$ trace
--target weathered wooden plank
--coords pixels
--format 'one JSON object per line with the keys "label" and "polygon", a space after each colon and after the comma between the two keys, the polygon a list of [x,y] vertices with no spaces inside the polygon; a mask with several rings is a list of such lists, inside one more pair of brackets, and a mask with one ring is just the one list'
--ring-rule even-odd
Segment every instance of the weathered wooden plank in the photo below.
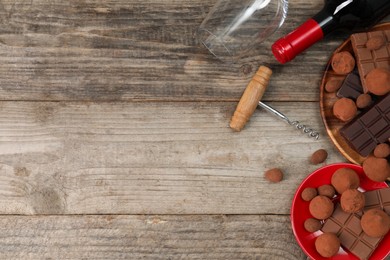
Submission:
{"label": "weathered wooden plank", "polygon": [[[340,35],[319,43],[288,65],[280,66],[272,56],[270,49],[272,42],[289,31],[319,10],[323,1],[291,1],[289,15],[283,28],[267,41],[260,45],[253,57],[243,60],[236,64],[225,64],[218,61],[203,48],[196,38],[196,30],[212,6],[216,1],[198,0],[194,1],[118,0],[108,2],[103,0],[85,1],[44,1],[0,0],[0,11],[0,100],[87,100],[91,101],[104,100],[133,100],[204,101],[209,100],[234,101],[238,100],[246,84],[260,64],[267,64],[275,70],[271,85],[264,98],[265,100],[304,101],[317,101],[322,72],[331,53],[346,35]],[[292,86],[290,82],[299,82]]]}
{"label": "weathered wooden plank", "polygon": [[306,259],[297,243],[293,242],[293,237],[288,216],[227,216],[223,215],[195,216],[179,216],[175,215],[165,216],[117,216],[110,215],[106,216],[40,216],[36,217],[0,216],[0,228],[1,232],[0,247],[0,259],[7,259],[152,259],[295,259]]}
{"label": "weathered wooden plank", "polygon": [[[318,166],[309,165],[308,160],[310,153],[321,147],[329,151],[330,157],[327,163],[343,161],[325,135],[318,109],[318,103],[307,103],[281,102],[272,104],[293,119],[299,119],[320,131],[322,137],[319,142],[307,137],[283,122],[261,110],[256,111],[243,132],[233,133],[227,125],[237,103],[213,102],[209,103],[197,102],[116,103],[0,102],[0,214],[7,214],[221,214],[288,214],[294,192],[304,177]],[[263,172],[272,167],[280,167],[286,172],[285,180],[279,184],[269,184],[263,178]]]}

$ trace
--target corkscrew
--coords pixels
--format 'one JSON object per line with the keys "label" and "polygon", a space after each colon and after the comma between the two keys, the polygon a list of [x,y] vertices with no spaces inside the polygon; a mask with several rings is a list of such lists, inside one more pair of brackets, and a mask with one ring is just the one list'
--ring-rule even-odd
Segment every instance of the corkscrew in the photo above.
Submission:
{"label": "corkscrew", "polygon": [[286,116],[282,113],[268,105],[260,101],[259,101],[258,105],[263,108],[268,112],[283,120],[289,124],[297,129],[302,131],[303,133],[308,134],[308,136],[316,139],[317,141],[319,138],[319,133],[311,128],[303,124],[302,124],[298,121],[293,121],[291,120]]}
{"label": "corkscrew", "polygon": [[267,105],[260,101],[268,85],[270,78],[272,74],[272,70],[265,66],[260,66],[260,67],[249,83],[244,92],[238,104],[236,109],[230,122],[230,126],[233,130],[237,131],[241,131],[254,112],[257,107],[259,106],[263,108],[267,111],[286,122],[290,125],[294,127],[313,138],[319,139],[319,133],[310,128],[303,124],[298,121],[293,121],[283,114],[275,109]]}

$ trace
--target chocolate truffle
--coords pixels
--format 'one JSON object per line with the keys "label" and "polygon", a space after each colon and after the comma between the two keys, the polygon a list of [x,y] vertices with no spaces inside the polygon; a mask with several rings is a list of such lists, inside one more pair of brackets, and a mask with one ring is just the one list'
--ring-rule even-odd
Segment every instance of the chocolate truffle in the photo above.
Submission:
{"label": "chocolate truffle", "polygon": [[353,56],[347,51],[343,51],[337,53],[333,55],[331,62],[332,69],[333,69],[336,74],[339,74],[344,75],[350,73],[354,69],[355,65],[355,60]]}
{"label": "chocolate truffle", "polygon": [[385,181],[389,176],[390,178],[390,166],[386,159],[383,158],[369,157],[363,162],[363,169],[368,178],[372,180],[377,182],[381,182]]}
{"label": "chocolate truffle", "polygon": [[318,164],[322,163],[326,160],[328,155],[327,151],[323,149],[320,149],[316,151],[311,155],[310,162],[315,165]]}
{"label": "chocolate truffle", "polygon": [[376,95],[384,95],[390,92],[390,71],[386,69],[380,68],[376,68],[374,69],[373,69],[367,74],[366,79],[366,86],[368,90],[368,91]]}
{"label": "chocolate truffle", "polygon": [[379,36],[374,36],[367,41],[366,44],[366,48],[369,50],[376,50],[380,48],[384,45],[385,41],[385,39],[381,36],[377,35]]}
{"label": "chocolate truffle", "polygon": [[326,185],[322,185],[317,188],[319,196],[320,195],[322,195],[327,197],[332,198],[334,197],[336,192],[334,187],[332,185],[324,184]]}
{"label": "chocolate truffle", "polygon": [[322,220],[328,218],[332,215],[334,209],[334,205],[331,200],[327,197],[326,196],[318,195],[310,201],[309,208],[309,210],[312,216],[317,219]]}
{"label": "chocolate truffle", "polygon": [[335,116],[342,121],[345,122],[349,121],[354,118],[357,113],[357,108],[355,103],[352,99],[346,98],[341,98],[336,101],[333,106],[333,112],[334,116]]}
{"label": "chocolate truffle", "polygon": [[264,174],[265,179],[266,179],[271,182],[276,183],[282,181],[283,177],[283,172],[278,168],[272,168],[274,169],[267,170]]}
{"label": "chocolate truffle", "polygon": [[328,80],[325,85],[325,90],[330,93],[335,92],[339,90],[341,86],[343,81],[339,79],[331,78],[333,79]]}
{"label": "chocolate truffle", "polygon": [[301,198],[305,201],[311,201],[313,198],[317,196],[317,191],[316,189],[311,187],[308,187],[304,189],[301,194]]}
{"label": "chocolate truffle", "polygon": [[371,95],[370,95],[366,93],[367,94],[362,94],[358,96],[356,102],[356,106],[360,109],[366,108],[367,107],[372,103],[372,99]]}
{"label": "chocolate truffle", "polygon": [[386,144],[387,143],[384,143],[377,145],[375,149],[374,150],[374,156],[380,158],[385,158],[389,156],[390,154],[390,145]]}
{"label": "chocolate truffle", "polygon": [[305,230],[309,232],[315,232],[321,229],[322,225],[320,221],[316,219],[312,218],[309,218],[305,220],[304,225]]}
{"label": "chocolate truffle", "polygon": [[339,194],[342,194],[345,190],[350,189],[356,189],[359,187],[360,183],[359,177],[357,173],[352,169],[348,168],[341,168],[337,170],[336,170],[332,176],[331,181],[332,186],[334,187]]}
{"label": "chocolate truffle", "polygon": [[380,237],[386,235],[390,228],[390,217],[383,211],[379,209],[370,209],[364,213],[361,219],[361,226],[363,230],[368,236],[373,237]]}
{"label": "chocolate truffle", "polygon": [[317,238],[315,242],[315,247],[318,253],[323,257],[331,257],[337,254],[339,250],[340,246],[340,241],[338,237],[333,233],[324,233],[317,237]]}
{"label": "chocolate truffle", "polygon": [[345,191],[344,191],[341,196],[340,203],[343,210],[348,213],[354,213],[358,212],[364,208],[365,204],[365,198],[363,194],[364,193],[362,193],[356,189],[349,189]]}

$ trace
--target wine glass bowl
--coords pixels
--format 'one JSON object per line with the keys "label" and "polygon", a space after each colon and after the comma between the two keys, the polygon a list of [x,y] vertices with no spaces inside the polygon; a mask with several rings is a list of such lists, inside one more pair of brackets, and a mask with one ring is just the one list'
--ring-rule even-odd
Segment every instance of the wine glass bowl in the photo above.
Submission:
{"label": "wine glass bowl", "polygon": [[286,17],[288,8],[288,4],[287,0],[219,0],[210,11],[198,29],[197,36],[200,42],[214,55],[218,58],[225,61],[228,60],[233,61],[239,59],[244,56],[257,45],[266,39],[276,31],[283,23]]}

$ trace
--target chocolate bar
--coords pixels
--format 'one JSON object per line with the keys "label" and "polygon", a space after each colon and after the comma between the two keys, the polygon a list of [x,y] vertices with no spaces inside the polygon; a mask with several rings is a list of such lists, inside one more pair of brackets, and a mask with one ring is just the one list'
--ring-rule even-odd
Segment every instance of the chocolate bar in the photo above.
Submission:
{"label": "chocolate bar", "polygon": [[[377,31],[358,33],[351,35],[351,41],[355,56],[364,91],[364,94],[368,92],[365,79],[367,75],[371,70],[375,68],[379,68],[390,69],[390,30],[380,30],[382,31]],[[381,48],[375,49],[369,48],[366,44],[368,40],[375,37],[383,37],[384,42]]]}
{"label": "chocolate bar", "polygon": [[364,233],[361,227],[361,213],[348,213],[344,212],[338,203],[331,217],[327,219],[323,226],[322,231],[325,232],[330,232],[335,234],[339,237],[341,245],[346,249],[361,259],[368,259],[374,251],[380,242],[384,238],[382,237],[376,238],[370,237]]}
{"label": "chocolate bar", "polygon": [[357,70],[354,70],[354,71],[348,74],[342,84],[338,92],[337,91],[337,96],[341,98],[350,98],[356,100],[360,94],[363,94],[363,88],[361,82],[360,77]]}
{"label": "chocolate bar", "polygon": [[378,208],[385,211],[386,213],[390,215],[390,188],[384,188],[382,189],[375,190],[373,191],[369,191],[364,193],[365,199],[365,206],[364,211],[366,211],[373,208]]}
{"label": "chocolate bar", "polygon": [[358,115],[355,119],[340,129],[340,133],[359,154],[363,156],[368,156],[375,148],[378,144],[386,142],[390,137],[390,94],[388,94],[380,100],[372,107],[367,111]]}

